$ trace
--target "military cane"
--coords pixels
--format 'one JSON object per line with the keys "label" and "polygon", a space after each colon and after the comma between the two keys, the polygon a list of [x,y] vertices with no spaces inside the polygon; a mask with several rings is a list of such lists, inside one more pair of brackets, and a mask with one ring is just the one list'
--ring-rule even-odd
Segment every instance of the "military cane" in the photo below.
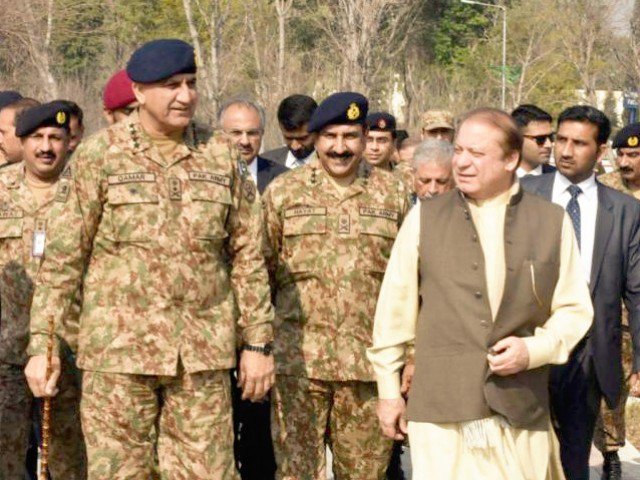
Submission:
{"label": "military cane", "polygon": [[[51,400],[51,397],[45,397],[43,402],[42,419],[42,439],[41,450],[40,473],[39,480],[48,480],[49,447],[50,443]],[[48,381],[52,372],[52,361],[54,341],[54,322],[53,318],[49,318],[49,327],[47,348],[46,367],[46,380]]]}

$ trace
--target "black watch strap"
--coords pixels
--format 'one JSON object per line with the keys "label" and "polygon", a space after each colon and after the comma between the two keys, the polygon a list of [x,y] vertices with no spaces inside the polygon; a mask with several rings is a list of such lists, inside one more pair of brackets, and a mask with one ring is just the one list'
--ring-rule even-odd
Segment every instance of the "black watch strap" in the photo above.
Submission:
{"label": "black watch strap", "polygon": [[261,353],[265,355],[266,356],[271,355],[272,351],[272,343],[268,342],[270,343],[267,343],[263,346],[258,346],[247,344],[243,344],[242,349],[245,350]]}

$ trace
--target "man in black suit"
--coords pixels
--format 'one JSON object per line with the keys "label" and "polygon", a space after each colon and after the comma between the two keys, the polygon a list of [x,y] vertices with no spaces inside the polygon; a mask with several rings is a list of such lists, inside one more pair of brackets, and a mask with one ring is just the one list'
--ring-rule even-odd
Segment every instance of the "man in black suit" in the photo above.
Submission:
{"label": "man in black suit", "polygon": [[[276,469],[270,426],[270,402],[253,403],[241,398],[242,391],[236,385],[236,371],[231,371],[234,432],[235,436],[234,447],[236,466],[243,480],[273,480]],[[261,194],[274,178],[289,169],[270,160],[262,158],[258,155],[262,142],[265,122],[264,110],[257,104],[249,100],[237,98],[224,102],[218,113],[218,123],[228,137],[236,146],[241,156],[246,162],[251,175]]]}
{"label": "man in black suit", "polygon": [[512,118],[516,121],[524,138],[520,165],[516,173],[519,178],[528,175],[540,175],[553,172],[557,169],[549,164],[554,138],[551,115],[534,105],[526,104],[517,107],[511,114]]}
{"label": "man in black suit", "polygon": [[257,186],[261,194],[266,187],[274,178],[289,169],[273,161],[262,157],[259,154],[264,133],[265,117],[263,108],[248,99],[236,98],[225,102],[220,109],[218,115],[218,123],[228,137],[236,146],[241,156],[249,166],[249,171]]}
{"label": "man in black suit", "polygon": [[308,132],[307,126],[311,117],[317,106],[316,100],[308,96],[296,94],[286,98],[279,104],[277,115],[281,132],[285,142],[285,146],[263,153],[263,157],[276,162],[290,169],[306,164],[314,152],[314,144],[317,134]]}
{"label": "man in black suit", "polygon": [[601,184],[595,178],[594,169],[599,158],[604,154],[610,130],[609,120],[602,112],[590,106],[575,106],[565,110],[559,117],[557,136],[554,150],[558,171],[540,176],[525,177],[520,180],[524,189],[542,196],[566,208],[573,223],[594,306],[594,322],[590,331],[572,353],[567,364],[553,368],[550,383],[552,413],[561,448],[562,463],[568,480],[587,480],[589,476],[588,462],[595,422],[598,414],[601,396],[612,409],[619,401],[623,379],[621,359],[621,299],[625,302],[629,312],[629,321],[634,347],[632,387],[637,384],[640,365],[640,201]]}

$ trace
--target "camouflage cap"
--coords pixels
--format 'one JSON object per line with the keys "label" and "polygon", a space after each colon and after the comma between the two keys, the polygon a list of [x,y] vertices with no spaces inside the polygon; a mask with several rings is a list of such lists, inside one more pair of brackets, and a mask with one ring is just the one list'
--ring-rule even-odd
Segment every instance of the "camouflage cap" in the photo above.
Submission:
{"label": "camouflage cap", "polygon": [[421,115],[422,129],[425,130],[430,130],[443,128],[455,130],[453,116],[450,111],[442,110],[429,110]]}

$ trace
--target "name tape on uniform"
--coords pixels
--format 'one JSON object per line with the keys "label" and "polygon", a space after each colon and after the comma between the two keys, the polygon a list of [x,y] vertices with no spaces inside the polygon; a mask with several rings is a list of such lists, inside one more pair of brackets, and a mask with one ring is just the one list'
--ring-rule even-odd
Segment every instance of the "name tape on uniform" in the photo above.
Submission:
{"label": "name tape on uniform", "polygon": [[359,212],[360,216],[383,218],[392,220],[397,221],[399,218],[399,212],[392,210],[375,208],[371,207],[360,207]]}
{"label": "name tape on uniform", "polygon": [[284,213],[285,218],[290,218],[300,216],[325,215],[326,215],[327,211],[326,207],[296,207],[286,210]]}
{"label": "name tape on uniform", "polygon": [[156,182],[156,176],[154,173],[139,172],[135,173],[126,173],[115,175],[108,175],[108,183],[111,185],[125,184],[129,183],[150,182]]}
{"label": "name tape on uniform", "polygon": [[20,209],[0,209],[0,219],[4,219],[23,218],[23,211]]}
{"label": "name tape on uniform", "polygon": [[221,174],[209,172],[202,172],[190,171],[188,174],[189,180],[194,181],[201,181],[213,183],[228,187],[231,185],[231,177]]}

